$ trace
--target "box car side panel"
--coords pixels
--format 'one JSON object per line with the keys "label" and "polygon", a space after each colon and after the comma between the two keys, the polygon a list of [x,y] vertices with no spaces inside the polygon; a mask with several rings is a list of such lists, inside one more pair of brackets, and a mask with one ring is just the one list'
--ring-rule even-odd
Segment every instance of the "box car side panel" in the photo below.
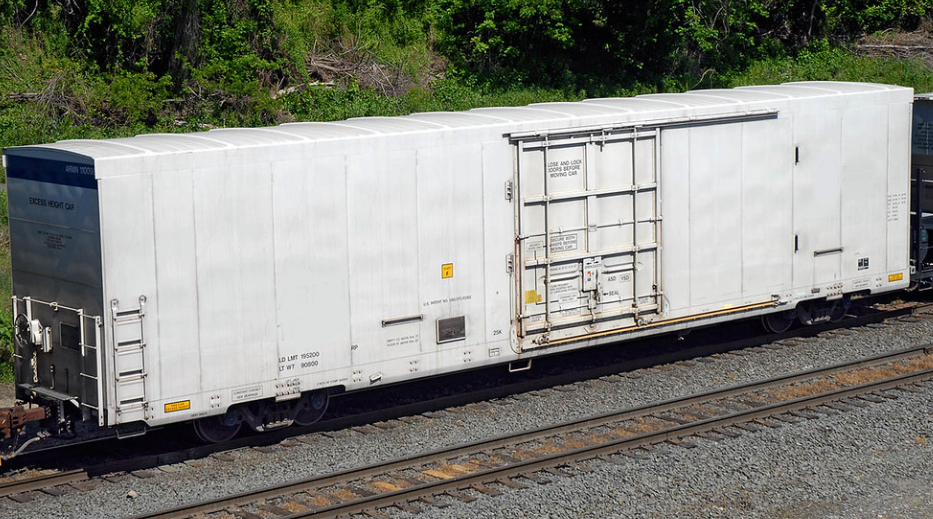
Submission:
{"label": "box car side panel", "polygon": [[[690,273],[690,304],[697,312],[707,311],[720,306],[721,302],[742,299],[742,223],[743,219],[742,194],[742,124],[723,124],[691,128],[687,151],[689,155],[690,251],[690,261],[687,267]],[[677,268],[681,266],[675,263],[663,268]]]}
{"label": "box car side panel", "polygon": [[838,280],[840,276],[840,256],[844,249],[841,239],[841,197],[843,157],[842,152],[842,114],[837,107],[838,100],[832,98],[819,102],[811,100],[794,104],[793,108],[794,136],[797,158],[794,169],[794,222],[795,242],[793,288],[800,298],[807,298],[812,286]]}
{"label": "box car side panel", "polygon": [[[485,287],[482,146],[450,137],[454,132],[432,132],[411,136],[378,138],[368,153],[347,156],[347,194],[351,308],[354,379],[350,382],[363,386],[456,369],[472,359],[474,349],[486,341]],[[503,278],[508,247],[508,241],[501,248]],[[505,327],[499,326],[504,340],[508,321],[505,313]],[[502,195],[506,212],[510,208]]]}
{"label": "box car side panel", "polygon": [[[514,198],[514,186],[511,182],[514,168],[514,150],[507,142],[500,140],[482,144],[483,216],[483,239],[485,283],[485,351],[477,352],[476,360],[493,359],[511,354],[509,341],[515,338],[515,331],[509,329],[512,325],[514,286],[512,277],[516,268],[514,242],[515,219],[513,202],[506,198],[505,190],[508,182]],[[514,349],[519,349],[516,342]]]}
{"label": "box car side panel", "polygon": [[377,381],[383,376],[381,362],[390,359],[406,358],[420,353],[421,319],[422,312],[418,294],[418,243],[417,184],[414,151],[385,146],[385,140],[380,138],[372,146],[360,147],[370,151],[347,156],[347,189],[352,361],[355,367],[368,366],[362,376]]}
{"label": "box car side panel", "polygon": [[[281,391],[306,390],[346,383],[350,354],[346,232],[345,163],[344,155],[318,155],[312,146],[292,146],[274,149],[275,161],[265,161],[262,148],[205,152],[188,157],[154,177],[156,202],[159,286],[161,297],[159,326],[167,331],[159,348],[149,347],[150,355],[161,355],[163,387],[161,395],[149,392],[155,423],[194,418],[221,411],[230,405],[275,396]],[[284,390],[277,385],[278,381],[292,381]]]}
{"label": "box car side panel", "polygon": [[152,185],[149,171],[157,171],[160,166],[157,158],[139,158],[117,159],[103,163],[98,169],[109,168],[140,173],[122,176],[109,176],[99,180],[101,213],[102,255],[105,302],[104,332],[107,340],[102,353],[108,375],[108,412],[110,425],[150,419],[151,415],[148,404],[150,396],[160,394],[161,377],[147,376],[164,368],[159,364],[158,347],[159,341],[158,314],[159,300],[156,280]]}
{"label": "box car side panel", "polygon": [[662,234],[662,285],[665,295],[665,318],[677,318],[720,309],[728,305],[736,306],[760,302],[781,291],[790,278],[789,260],[793,237],[791,231],[791,168],[794,162],[790,119],[777,119],[665,130],[662,136],[662,212],[664,219]]}
{"label": "box car side panel", "polygon": [[866,280],[872,276],[884,275],[887,269],[886,246],[886,197],[888,177],[887,132],[878,130],[888,126],[888,110],[884,104],[848,108],[842,115],[842,174],[840,219],[841,227],[841,245],[844,249],[839,256],[842,262],[840,279],[858,278]]}
{"label": "box car side panel", "polygon": [[[457,350],[452,356],[463,356],[462,365],[470,349],[485,342],[484,284],[484,222],[481,210],[483,199],[482,150],[478,143],[447,143],[441,140],[417,151],[418,261],[420,313],[424,316],[421,332],[422,352],[429,353],[442,350]],[[419,370],[433,371],[441,367],[444,357],[427,357]]]}
{"label": "box car side panel", "polygon": [[661,285],[664,292],[662,312],[666,315],[683,315],[685,309],[689,308],[691,299],[691,278],[688,266],[692,263],[691,236],[691,211],[689,154],[685,152],[689,147],[690,132],[687,128],[664,130],[662,137],[660,168],[661,190],[661,213],[663,217],[661,235]]}
{"label": "box car side panel", "polygon": [[272,178],[270,150],[250,161],[244,151],[230,150],[218,157],[217,161],[200,169],[194,177],[194,216],[196,237],[198,313],[202,392],[213,392],[250,382],[270,381],[276,377],[276,364],[269,360],[277,358],[273,215],[272,206]]}
{"label": "box car side panel", "polygon": [[887,158],[887,191],[888,195],[886,256],[888,275],[896,277],[899,271],[904,271],[903,279],[887,283],[890,288],[904,288],[909,284],[910,211],[909,207],[911,135],[912,102],[908,99],[888,106]]}
{"label": "box car side panel", "polygon": [[791,283],[792,269],[790,258],[793,240],[792,219],[792,169],[794,161],[794,152],[792,144],[792,122],[785,117],[773,120],[744,123],[742,137],[742,206],[743,210],[742,233],[742,275],[743,303],[750,303],[758,301],[770,294],[779,294]]}
{"label": "box car side panel", "polygon": [[194,179],[199,173],[189,157],[184,164],[176,161],[174,170],[169,169],[152,175],[154,222],[158,301],[157,311],[160,342],[149,345],[152,358],[158,346],[160,394],[150,393],[156,417],[164,413],[164,408],[157,405],[156,400],[180,400],[200,391],[201,377],[200,337],[198,326],[198,308],[196,234],[194,207]]}
{"label": "box car side panel", "polygon": [[[874,291],[901,288],[905,284],[888,282],[889,273],[906,268],[906,222],[899,220],[900,193],[906,193],[906,145],[898,144],[889,152],[890,142],[905,143],[907,110],[889,108],[880,93],[841,100],[837,98],[788,102],[776,120],[742,123],[741,145],[736,147],[734,138],[702,127],[665,131],[662,164],[664,171],[664,286],[671,318],[746,304],[778,294],[789,304],[868,289]],[[712,243],[737,245],[741,252],[742,292],[737,298],[719,271],[711,271],[708,264],[731,265],[729,257],[717,258],[708,249]],[[722,146],[742,148],[741,177],[718,186],[712,177],[702,181],[708,190],[694,186],[702,172],[715,170],[726,179],[731,162],[723,157]],[[723,218],[741,218],[742,234],[732,234]],[[723,207],[741,207],[741,214],[722,214],[710,217]],[[741,201],[733,196],[736,182],[741,186]],[[687,175],[683,170],[689,171],[689,196],[683,183]],[[900,123],[887,116],[891,112],[901,114]],[[691,236],[689,247],[684,247],[684,236]],[[888,253],[897,258],[886,264]]]}
{"label": "box car side panel", "polygon": [[[343,156],[317,156],[315,147],[306,146],[307,153],[275,163],[273,177],[275,252],[275,275],[278,340],[277,368],[280,379],[304,376],[303,390],[345,382],[351,356],[347,224],[346,162]],[[249,396],[249,392],[237,392],[233,400]],[[276,362],[275,359],[262,359],[261,362]]]}

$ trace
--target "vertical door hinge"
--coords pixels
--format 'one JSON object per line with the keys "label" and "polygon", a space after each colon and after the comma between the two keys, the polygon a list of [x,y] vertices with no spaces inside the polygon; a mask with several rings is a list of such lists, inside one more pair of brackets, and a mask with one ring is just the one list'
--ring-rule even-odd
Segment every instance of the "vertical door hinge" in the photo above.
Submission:
{"label": "vertical door hinge", "polygon": [[514,271],[514,254],[508,254],[506,258],[506,270],[507,274],[511,275]]}
{"label": "vertical door hinge", "polygon": [[510,180],[505,183],[505,199],[510,202],[513,198],[513,182]]}
{"label": "vertical door hinge", "polygon": [[794,246],[794,251],[795,253],[799,251],[799,235],[796,235],[795,233]]}

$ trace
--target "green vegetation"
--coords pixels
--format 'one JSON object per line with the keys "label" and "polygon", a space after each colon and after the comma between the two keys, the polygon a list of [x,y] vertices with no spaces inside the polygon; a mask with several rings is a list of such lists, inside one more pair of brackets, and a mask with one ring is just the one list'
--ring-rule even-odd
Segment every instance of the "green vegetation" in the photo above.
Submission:
{"label": "green vegetation", "polygon": [[762,84],[772,84],[793,81],[824,80],[884,83],[901,85],[913,87],[917,92],[933,92],[933,70],[918,61],[859,57],[841,48],[826,47],[815,51],[806,50],[795,57],[753,62],[745,69],[723,76],[723,85],[729,87]]}
{"label": "green vegetation", "polygon": [[10,238],[7,211],[7,194],[4,190],[0,195],[0,265],[3,269],[0,273],[0,297],[5,298],[0,313],[0,382],[8,382],[13,380],[12,368],[13,318],[11,314],[9,302],[12,295],[12,281],[10,275]]}
{"label": "green vegetation", "polygon": [[[641,2],[615,2],[608,0],[239,0],[0,0],[0,147],[76,138],[104,138],[150,132],[185,132],[225,126],[259,126],[299,120],[334,120],[367,115],[397,115],[420,111],[453,110],[655,92],[820,79],[895,83],[933,92],[933,72],[920,60],[873,57],[854,52],[866,41],[904,48],[933,47],[930,25],[933,0],[648,0]],[[0,366],[8,365],[12,325],[7,304],[0,314]],[[0,200],[0,267],[9,270],[9,239],[4,195]],[[0,300],[9,301],[10,278],[0,274]],[[0,367],[0,380],[10,371]]]}
{"label": "green vegetation", "polygon": [[838,49],[864,35],[886,30],[917,31],[933,6],[933,0],[782,0],[697,0],[650,0],[628,4],[603,0],[187,0],[91,0],[81,3],[57,0],[0,0],[0,85],[0,146],[50,141],[62,138],[120,136],[145,132],[190,131],[212,126],[258,126],[296,120],[328,120],[360,115],[390,115],[426,110],[470,108],[476,106],[673,90],[728,84],[754,67],[765,68]]}
{"label": "green vegetation", "polygon": [[439,48],[451,60],[451,70],[459,76],[497,84],[534,84],[560,88],[584,89],[595,95],[611,94],[619,88],[638,90],[645,84],[654,89],[664,89],[696,79],[726,75],[760,61],[793,57],[800,51],[825,40],[835,45],[848,44],[860,36],[886,30],[916,30],[933,5],[929,0],[887,0],[879,2],[864,0],[745,0],[648,0],[641,2],[616,2],[609,0],[542,0],[535,2],[520,0],[437,0],[442,12],[437,18],[440,29]]}

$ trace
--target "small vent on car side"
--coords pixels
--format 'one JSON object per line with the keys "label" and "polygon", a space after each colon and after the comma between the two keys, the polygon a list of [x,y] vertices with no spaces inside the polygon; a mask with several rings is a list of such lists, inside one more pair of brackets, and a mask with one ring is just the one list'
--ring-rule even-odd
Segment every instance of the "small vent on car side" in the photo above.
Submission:
{"label": "small vent on car side", "polygon": [[439,319],[437,321],[437,342],[438,344],[466,339],[465,338],[465,316],[456,317]]}

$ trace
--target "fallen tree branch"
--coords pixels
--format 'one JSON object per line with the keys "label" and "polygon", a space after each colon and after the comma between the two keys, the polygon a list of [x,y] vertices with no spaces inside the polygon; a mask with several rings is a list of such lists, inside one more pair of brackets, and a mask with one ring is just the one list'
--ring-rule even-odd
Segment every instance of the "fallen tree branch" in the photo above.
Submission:
{"label": "fallen tree branch", "polygon": [[904,50],[929,50],[933,51],[933,46],[915,45],[903,45],[881,44],[861,44],[857,47],[865,49],[881,49]]}
{"label": "fallen tree branch", "polygon": [[3,95],[3,99],[13,101],[25,101],[36,100],[40,98],[42,94],[36,93],[12,93],[12,94]]}

